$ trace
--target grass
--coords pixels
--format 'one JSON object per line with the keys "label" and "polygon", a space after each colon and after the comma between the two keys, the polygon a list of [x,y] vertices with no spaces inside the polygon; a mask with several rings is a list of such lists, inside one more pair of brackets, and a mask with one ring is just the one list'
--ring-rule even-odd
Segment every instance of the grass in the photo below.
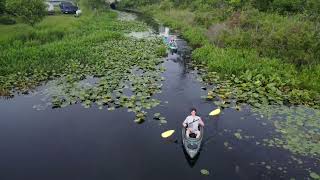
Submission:
{"label": "grass", "polygon": [[0,25],[0,42],[6,41],[17,36],[24,34],[32,29],[32,27],[28,25],[24,24],[16,24],[12,25]]}

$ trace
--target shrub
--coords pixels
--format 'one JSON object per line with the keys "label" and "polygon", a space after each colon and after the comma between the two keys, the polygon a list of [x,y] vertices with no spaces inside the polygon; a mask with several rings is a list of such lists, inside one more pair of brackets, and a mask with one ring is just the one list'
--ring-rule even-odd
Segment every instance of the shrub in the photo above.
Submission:
{"label": "shrub", "polygon": [[15,16],[19,17],[25,22],[29,24],[33,25],[38,22],[41,21],[46,14],[47,13],[45,8],[46,8],[45,4],[44,4],[43,0],[28,0],[30,1],[22,0],[11,0],[6,2],[6,8],[9,13]]}
{"label": "shrub", "polygon": [[222,42],[226,47],[255,48],[261,56],[275,58],[283,59],[287,62],[293,63],[299,66],[309,64],[319,63],[319,53],[318,51],[320,38],[319,33],[315,25],[309,21],[303,21],[296,17],[284,17],[274,14],[268,14],[251,11],[252,12],[243,11],[237,21],[237,22],[229,24],[229,29],[220,34],[217,41]]}
{"label": "shrub", "polygon": [[318,0],[308,0],[306,5],[306,9],[307,13],[308,14],[313,18],[315,18],[320,17],[320,1]]}
{"label": "shrub", "polygon": [[165,10],[171,9],[173,6],[173,5],[169,0],[165,0],[161,2],[160,5],[160,9]]}
{"label": "shrub", "polygon": [[5,0],[0,0],[0,15],[4,14],[5,10]]}
{"label": "shrub", "polygon": [[274,0],[272,3],[272,5],[273,9],[283,14],[287,12],[294,12],[294,13],[298,12],[302,12],[304,8],[304,5],[305,1],[303,0]]}
{"label": "shrub", "polygon": [[207,38],[203,29],[195,27],[187,27],[182,33],[183,36],[189,41],[191,45],[195,47],[199,47],[208,43],[209,42]]}

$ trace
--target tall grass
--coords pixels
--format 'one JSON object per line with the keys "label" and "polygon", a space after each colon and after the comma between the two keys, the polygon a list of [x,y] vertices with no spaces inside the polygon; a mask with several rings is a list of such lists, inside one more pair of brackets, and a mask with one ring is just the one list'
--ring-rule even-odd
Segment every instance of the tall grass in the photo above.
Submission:
{"label": "tall grass", "polygon": [[267,77],[270,76],[276,76],[280,78],[283,82],[290,82],[291,85],[296,88],[301,88],[308,89],[320,92],[320,65],[308,67],[305,67],[301,69],[297,68],[293,64],[282,62],[281,60],[274,58],[261,58],[255,50],[249,50],[229,48],[220,48],[213,45],[206,45],[193,51],[192,57],[196,63],[206,65],[210,71],[218,72],[221,74],[234,75],[239,76],[248,70],[254,72],[261,74]]}

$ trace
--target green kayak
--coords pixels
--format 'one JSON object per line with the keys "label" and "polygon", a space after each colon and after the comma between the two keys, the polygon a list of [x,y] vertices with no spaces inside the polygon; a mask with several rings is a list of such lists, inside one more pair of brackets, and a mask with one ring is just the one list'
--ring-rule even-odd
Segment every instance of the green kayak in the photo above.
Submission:
{"label": "green kayak", "polygon": [[186,151],[190,158],[194,158],[198,153],[200,151],[202,139],[203,139],[204,129],[202,126],[199,126],[200,133],[200,137],[199,138],[195,138],[195,134],[190,134],[191,137],[187,137],[186,134],[186,128],[182,128],[182,137],[183,145]]}

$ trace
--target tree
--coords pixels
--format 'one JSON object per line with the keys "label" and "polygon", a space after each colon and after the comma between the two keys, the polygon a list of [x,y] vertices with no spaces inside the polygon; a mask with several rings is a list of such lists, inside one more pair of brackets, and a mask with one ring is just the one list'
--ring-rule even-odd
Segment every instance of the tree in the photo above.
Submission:
{"label": "tree", "polygon": [[16,16],[20,18],[25,22],[33,26],[35,23],[40,22],[47,13],[46,10],[46,6],[44,2],[44,0],[10,0],[6,2],[6,11],[10,14]]}
{"label": "tree", "polygon": [[0,15],[3,14],[4,14],[5,10],[5,0],[0,0]]}

